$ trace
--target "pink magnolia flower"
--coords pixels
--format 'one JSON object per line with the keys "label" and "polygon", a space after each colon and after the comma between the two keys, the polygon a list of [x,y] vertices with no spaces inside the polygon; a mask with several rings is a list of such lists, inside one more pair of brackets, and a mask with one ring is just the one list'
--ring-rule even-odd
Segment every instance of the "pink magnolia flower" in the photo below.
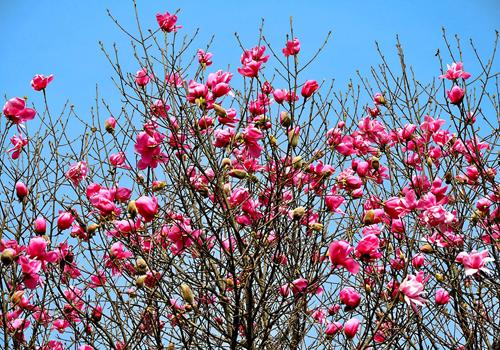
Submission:
{"label": "pink magnolia flower", "polygon": [[58,229],[62,231],[63,230],[70,228],[74,220],[74,218],[71,212],[67,211],[60,211],[59,214],[57,223]]}
{"label": "pink magnolia flower", "polygon": [[353,338],[356,334],[357,333],[361,322],[356,318],[353,318],[344,323],[344,334],[349,338]]}
{"label": "pink magnolia flower", "polygon": [[355,308],[359,305],[361,300],[361,296],[354,288],[350,287],[346,287],[340,291],[339,295],[341,303],[345,305],[350,310],[354,309]]}
{"label": "pink magnolia flower", "polygon": [[325,335],[330,337],[335,335],[336,334],[340,331],[341,331],[343,327],[342,323],[338,322],[334,322],[332,323],[328,323],[325,329]]}
{"label": "pink magnolia flower", "polygon": [[171,250],[174,255],[178,255],[184,252],[185,249],[193,245],[194,241],[199,239],[200,234],[200,230],[192,230],[189,224],[183,223],[178,223],[169,227],[167,226],[163,227],[162,231],[174,245],[171,246]]}
{"label": "pink magnolia flower", "polygon": [[356,248],[356,257],[361,258],[365,260],[371,260],[378,259],[382,255],[379,251],[380,245],[380,241],[378,237],[374,234],[368,234],[362,238],[359,242]]}
{"label": "pink magnolia flower", "polygon": [[349,272],[356,275],[359,271],[360,266],[353,258],[349,257],[354,248],[350,246],[348,242],[344,241],[335,241],[329,246],[328,255],[333,268],[340,267],[346,268]]}
{"label": "pink magnolia flower", "polygon": [[13,147],[8,150],[7,149],[7,153],[12,152],[12,156],[11,154],[12,159],[18,159],[24,147],[28,144],[28,140],[23,138],[22,134],[19,134],[19,136],[15,135],[10,139],[11,143],[12,143]]}
{"label": "pink magnolia flower", "polygon": [[440,77],[438,78],[445,78],[449,80],[455,80],[459,78],[467,79],[472,75],[463,70],[463,63],[461,62],[455,62],[450,65],[447,65],[447,70],[446,74],[438,76]]}
{"label": "pink magnolia flower", "polygon": [[291,282],[290,285],[292,291],[294,295],[297,294],[301,293],[305,293],[307,291],[309,284],[308,280],[304,278],[298,278]]}
{"label": "pink magnolia flower", "polygon": [[114,167],[126,169],[131,169],[131,167],[126,164],[126,157],[124,152],[119,152],[115,154],[111,154],[109,159],[112,166],[113,165]]}
{"label": "pink magnolia flower", "polygon": [[146,68],[143,68],[136,72],[135,80],[137,85],[141,87],[143,87],[147,85],[150,81],[151,80],[151,76],[148,73]]}
{"label": "pink magnolia flower", "polygon": [[286,44],[285,48],[282,49],[283,54],[287,57],[292,55],[293,56],[297,55],[300,51],[300,43],[298,38],[294,38],[293,40],[290,40],[286,42]]}
{"label": "pink magnolia flower", "polygon": [[113,132],[116,126],[116,119],[113,117],[109,117],[105,122],[105,127],[106,131],[111,132],[109,133]]}
{"label": "pink magnolia flower", "polygon": [[264,46],[257,46],[249,50],[245,50],[241,57],[242,68],[238,68],[238,72],[244,76],[249,77],[256,77],[260,68],[261,68],[262,64],[268,61],[270,55],[264,56],[265,48]]}
{"label": "pink magnolia flower", "polygon": [[404,298],[407,304],[412,307],[413,310],[418,313],[418,309],[417,306],[422,306],[428,301],[421,296],[425,293],[423,283],[425,283],[426,279],[424,279],[424,271],[419,271],[416,276],[411,274],[407,275],[405,279],[401,283],[399,287],[399,291],[404,295]]}
{"label": "pink magnolia flower", "polygon": [[212,60],[213,54],[205,51],[201,49],[199,49],[197,53],[198,59],[198,61],[202,67],[210,66],[212,64]]}
{"label": "pink magnolia flower", "polygon": [[15,124],[21,124],[29,120],[31,120],[35,117],[36,113],[35,109],[27,108],[26,105],[25,100],[18,97],[10,99],[6,102],[3,108],[3,113],[7,119],[11,121]]}
{"label": "pink magnolia flower", "polygon": [[233,75],[229,72],[225,72],[219,69],[216,73],[209,73],[206,84],[212,92],[214,99],[221,97],[229,93],[231,90],[229,83]]}
{"label": "pink magnolia flower", "polygon": [[31,85],[35,91],[40,91],[46,88],[49,83],[53,80],[53,76],[52,74],[47,77],[43,76],[45,75],[36,74],[31,81]]}
{"label": "pink magnolia flower", "polygon": [[23,274],[23,282],[26,287],[30,289],[35,289],[37,285],[38,285],[42,282],[41,278],[38,274],[42,266],[42,262],[38,260],[32,259],[27,258],[29,257],[23,256],[19,256],[18,262],[21,267]]}
{"label": "pink magnolia flower", "polygon": [[314,92],[318,90],[319,86],[316,80],[307,80],[304,84],[301,90],[301,95],[305,98],[307,98],[311,96]]}
{"label": "pink magnolia flower", "polygon": [[445,290],[441,288],[440,289],[436,291],[435,300],[436,304],[440,305],[444,305],[448,303],[450,299],[450,297],[449,293]]}
{"label": "pink magnolia flower", "polygon": [[138,134],[136,138],[136,142],[134,146],[135,151],[141,155],[141,159],[139,161],[137,165],[138,169],[141,170],[148,168],[146,167],[156,168],[159,163],[164,163],[168,161],[167,155],[163,152],[161,150],[160,146],[164,140],[165,136],[159,132],[155,131],[150,133],[143,131]]}
{"label": "pink magnolia flower", "polygon": [[373,102],[377,105],[383,105],[387,102],[386,101],[384,97],[383,94],[379,93],[376,93],[374,96]]}
{"label": "pink magnolia flower", "polygon": [[484,266],[489,262],[495,261],[493,257],[489,257],[489,250],[484,250],[481,252],[474,250],[470,253],[464,252],[459,253],[455,260],[455,261],[464,265],[466,277],[467,276],[473,275],[481,271],[488,273],[491,271]]}
{"label": "pink magnolia flower", "polygon": [[158,99],[151,105],[150,109],[153,116],[158,117],[166,118],[167,117],[167,113],[170,109],[170,106],[166,104],[166,102],[160,99]]}
{"label": "pink magnolia flower", "polygon": [[179,29],[183,27],[181,26],[177,26],[176,24],[177,20],[177,16],[175,14],[171,14],[168,12],[164,13],[166,14],[159,14],[161,13],[156,14],[156,18],[159,26],[162,30],[168,33],[171,32],[176,32],[178,28]]}
{"label": "pink magnolia flower", "polygon": [[27,196],[29,191],[28,190],[27,186],[23,183],[21,182],[17,182],[15,186],[16,192],[16,194],[19,199],[22,199]]}
{"label": "pink magnolia flower", "polygon": [[66,173],[65,176],[72,182],[75,187],[78,186],[79,183],[86,178],[87,172],[88,170],[85,161],[81,161],[75,163],[71,165],[69,169]]}
{"label": "pink magnolia flower", "polygon": [[47,240],[42,237],[34,237],[30,239],[26,252],[29,257],[33,259],[35,258],[43,263],[46,262],[54,263],[58,260],[58,256],[57,252],[53,251],[46,251],[48,244]]}
{"label": "pink magnolia flower", "polygon": [[45,234],[46,230],[46,221],[44,218],[40,217],[38,217],[34,222],[34,230],[36,234],[41,235]]}
{"label": "pink magnolia flower", "polygon": [[130,252],[126,251],[124,245],[120,242],[116,242],[111,246],[110,251],[110,256],[114,259],[123,260],[128,258],[134,255]]}
{"label": "pink magnolia flower", "polygon": [[447,90],[446,92],[449,100],[452,104],[456,104],[456,105],[461,103],[464,97],[465,93],[463,89],[462,89],[458,86],[453,86],[452,90],[450,91]]}
{"label": "pink magnolia flower", "polygon": [[136,200],[135,204],[139,213],[143,218],[145,222],[149,222],[153,221],[155,216],[158,212],[158,202],[155,196],[150,197],[146,196],[141,196],[140,198]]}

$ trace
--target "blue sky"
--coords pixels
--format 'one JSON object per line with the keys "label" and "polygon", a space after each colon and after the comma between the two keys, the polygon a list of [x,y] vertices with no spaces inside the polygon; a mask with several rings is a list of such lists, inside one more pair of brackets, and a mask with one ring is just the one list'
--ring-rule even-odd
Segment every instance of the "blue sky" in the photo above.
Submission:
{"label": "blue sky", "polygon": [[[181,33],[193,33],[198,27],[202,32],[197,42],[201,48],[214,33],[215,41],[211,51],[215,54],[213,69],[226,68],[229,64],[234,74],[241,52],[233,33],[238,32],[247,48],[256,43],[261,18],[265,18],[265,34],[278,50],[282,47],[289,27],[289,17],[293,15],[295,32],[302,42],[302,52],[309,56],[322,42],[327,32],[332,29],[333,38],[324,53],[309,72],[310,78],[318,80],[336,78],[338,90],[345,85],[349,77],[355,77],[356,68],[368,74],[370,66],[380,63],[373,44],[377,40],[391,59],[395,58],[395,35],[399,34],[409,62],[414,65],[419,78],[425,82],[438,74],[438,62],[434,55],[438,47],[443,50],[444,45],[441,36],[441,27],[446,27],[449,34],[459,34],[465,45],[471,37],[483,53],[491,51],[495,28],[499,30],[500,2],[494,0],[474,1],[405,1],[401,0],[360,2],[354,1],[288,1],[281,0],[253,1],[173,1],[137,0],[142,22],[146,28],[157,28],[155,13],[181,9],[178,23],[184,26]],[[8,98],[27,95],[36,104],[41,101],[41,96],[32,90],[29,83],[34,74],[54,74],[55,78],[50,88],[49,97],[56,112],[66,99],[70,99],[79,114],[84,115],[94,103],[95,85],[99,84],[103,97],[113,100],[118,96],[110,78],[114,73],[99,48],[98,41],[102,40],[108,47],[115,42],[124,54],[125,61],[130,39],[121,33],[107,16],[106,9],[110,9],[123,25],[135,29],[132,0],[87,0],[83,1],[41,0],[8,1],[0,0],[0,30],[5,41],[0,47],[1,60],[0,71],[0,93]],[[135,72],[139,67],[130,59],[130,68]],[[467,70],[473,72],[466,63],[472,52],[467,51],[465,62]]]}

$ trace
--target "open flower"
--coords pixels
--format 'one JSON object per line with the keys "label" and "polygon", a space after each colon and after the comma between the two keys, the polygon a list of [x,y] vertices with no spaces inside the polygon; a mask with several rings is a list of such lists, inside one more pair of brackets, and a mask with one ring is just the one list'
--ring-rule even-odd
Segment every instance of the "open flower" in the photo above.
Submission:
{"label": "open flower", "polygon": [[407,275],[399,287],[399,291],[403,294],[406,302],[418,314],[418,310],[417,306],[422,306],[428,301],[421,296],[425,293],[423,283],[425,283],[424,272],[420,271],[416,276],[411,274]]}
{"label": "open flower", "polygon": [[455,261],[460,263],[464,265],[465,271],[466,276],[474,275],[480,271],[482,271],[489,274],[490,270],[484,266],[489,262],[495,261],[493,257],[489,257],[489,251],[485,250],[481,252],[476,252],[478,251],[474,250],[470,253],[462,252],[456,257]]}

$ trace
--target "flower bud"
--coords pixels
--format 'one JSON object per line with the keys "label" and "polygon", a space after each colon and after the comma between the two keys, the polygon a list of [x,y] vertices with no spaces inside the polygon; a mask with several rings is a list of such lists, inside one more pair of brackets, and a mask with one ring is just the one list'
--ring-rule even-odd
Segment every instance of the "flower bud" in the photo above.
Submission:
{"label": "flower bud", "polygon": [[17,182],[15,186],[17,196],[21,202],[28,194],[28,190],[27,186],[23,183],[21,182]]}
{"label": "flower bud", "polygon": [[180,286],[180,291],[181,295],[185,302],[191,305],[195,304],[194,303],[194,296],[192,291],[188,284],[182,283]]}
{"label": "flower bud", "polygon": [[136,278],[135,284],[137,288],[143,288],[145,281],[147,277],[147,275],[141,275]]}
{"label": "flower bud", "polygon": [[46,233],[46,222],[44,218],[40,217],[38,217],[34,222],[34,230],[37,235],[42,235]]}
{"label": "flower bud", "polygon": [[222,163],[221,161],[221,166],[224,167],[231,166],[231,160],[228,158],[223,158]]}
{"label": "flower bud", "polygon": [[14,259],[15,252],[14,250],[10,248],[5,248],[1,254],[0,259],[3,264],[7,266],[11,264],[12,263]]}
{"label": "flower bud", "polygon": [[363,224],[367,226],[371,225],[374,223],[375,215],[375,211],[371,209],[366,212],[364,217],[363,220]]}
{"label": "flower bud", "polygon": [[384,105],[386,104],[386,100],[382,94],[380,93],[376,93],[374,96],[374,103],[378,105]]}
{"label": "flower bud", "polygon": [[94,223],[91,224],[86,227],[86,231],[89,236],[93,236],[99,227],[99,225]]}
{"label": "flower bud", "polygon": [[295,169],[299,169],[302,168],[303,164],[302,157],[300,156],[295,156],[292,160],[292,165]]}
{"label": "flower bud", "polygon": [[108,133],[113,133],[116,126],[116,122],[115,118],[111,117],[105,121],[105,128]]}
{"label": "flower bud", "polygon": [[10,299],[13,304],[14,305],[18,305],[22,300],[24,292],[23,290],[16,290],[12,295]]}
{"label": "flower bud", "polygon": [[433,252],[433,247],[428,243],[423,244],[420,248],[419,248],[422,253],[426,253],[429,254]]}
{"label": "flower bud", "polygon": [[293,220],[300,220],[305,214],[305,208],[301,206],[296,208],[291,211],[291,215]]}
{"label": "flower bud", "polygon": [[174,344],[170,342],[167,347],[166,350],[175,350],[175,346]]}
{"label": "flower bud", "polygon": [[323,230],[324,226],[323,224],[319,223],[315,222],[317,223],[313,223],[309,225],[309,228],[314,231],[317,231],[318,232]]}
{"label": "flower bud", "polygon": [[137,216],[138,212],[135,201],[133,200],[132,200],[128,203],[127,210],[131,218],[133,219]]}
{"label": "flower bud", "polygon": [[291,124],[291,118],[288,112],[284,111],[283,110],[280,114],[280,123],[283,127],[288,128]]}
{"label": "flower bud", "polygon": [[378,157],[373,156],[371,160],[371,165],[374,170],[378,170],[380,166],[380,161]]}
{"label": "flower bud", "polygon": [[148,266],[145,260],[141,258],[138,258],[136,261],[136,266],[137,273],[141,275],[146,273],[148,269]]}
{"label": "flower bud", "polygon": [[296,126],[298,127],[293,128],[288,131],[288,140],[291,147],[295,147],[298,145],[299,139],[300,127]]}
{"label": "flower bud", "polygon": [[165,181],[153,181],[152,188],[153,191],[156,192],[163,190],[167,185]]}
{"label": "flower bud", "polygon": [[436,280],[439,282],[443,282],[445,279],[444,275],[440,273],[436,273],[435,276]]}
{"label": "flower bud", "polygon": [[239,179],[243,179],[247,176],[247,172],[245,170],[241,169],[233,169],[228,172],[228,173],[230,176],[235,177]]}

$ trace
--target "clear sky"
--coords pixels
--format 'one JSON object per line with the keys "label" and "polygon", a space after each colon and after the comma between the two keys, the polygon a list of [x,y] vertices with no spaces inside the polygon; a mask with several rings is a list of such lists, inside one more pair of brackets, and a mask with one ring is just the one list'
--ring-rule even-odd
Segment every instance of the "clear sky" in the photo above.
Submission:
{"label": "clear sky", "polygon": [[[332,29],[333,37],[328,48],[310,71],[310,78],[318,80],[336,78],[340,90],[350,77],[355,77],[356,68],[368,74],[370,66],[379,63],[374,43],[377,39],[388,55],[394,57],[395,35],[399,34],[409,62],[413,64],[420,79],[425,82],[439,73],[439,63],[434,56],[436,49],[444,47],[440,27],[445,26],[449,34],[458,34],[466,44],[471,37],[483,52],[490,52],[496,29],[500,29],[500,0],[416,1],[397,0],[389,1],[287,1],[283,0],[227,1],[175,1],[137,0],[142,23],[148,28],[157,28],[155,13],[181,9],[178,23],[184,26],[181,33],[192,33],[200,27],[201,33],[198,43],[201,48],[214,33],[215,41],[211,51],[215,54],[213,70],[229,66],[234,74],[241,53],[234,36],[234,31],[239,33],[246,47],[252,47],[256,42],[261,18],[265,18],[265,34],[277,49],[282,48],[289,25],[289,17],[293,15],[295,32],[302,42],[302,50],[309,55],[321,44],[327,32]],[[50,87],[49,95],[52,105],[57,109],[66,99],[70,99],[79,114],[84,116],[94,102],[96,82],[101,88],[103,97],[113,100],[117,97],[110,78],[114,74],[97,44],[100,39],[109,47],[115,41],[125,54],[129,45],[129,39],[121,33],[107,16],[106,9],[110,9],[123,25],[135,29],[132,0],[30,0],[16,1],[0,0],[0,30],[3,40],[0,50],[0,93],[8,98],[27,95],[35,103],[40,102],[41,96],[32,90],[29,83],[34,74],[54,74],[55,78]],[[130,69],[135,72],[139,67],[130,59]],[[465,59],[467,71],[475,72],[467,64],[469,52]]]}

